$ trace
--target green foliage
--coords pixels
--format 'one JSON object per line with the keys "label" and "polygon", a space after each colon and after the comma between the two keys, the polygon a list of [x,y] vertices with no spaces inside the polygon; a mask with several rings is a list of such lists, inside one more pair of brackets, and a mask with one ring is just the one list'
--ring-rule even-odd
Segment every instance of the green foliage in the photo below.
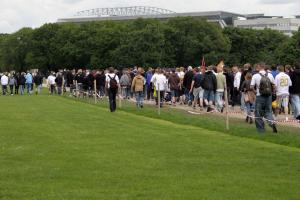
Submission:
{"label": "green foliage", "polygon": [[228,64],[236,65],[248,63],[256,63],[262,61],[271,64],[278,64],[278,59],[275,53],[279,45],[280,45],[286,41],[288,41],[288,37],[279,32],[268,29],[262,30],[243,29],[237,28],[224,28],[224,34],[228,36],[231,42],[232,47],[228,59]]}
{"label": "green foliage", "polygon": [[283,64],[299,62],[300,47],[299,43],[300,39],[299,32],[291,40],[280,32],[265,29],[260,31],[235,28],[227,28],[223,30],[217,25],[203,20],[190,17],[179,17],[164,21],[153,19],[141,19],[125,22],[108,21],[102,22],[91,22],[80,24],[46,24],[36,29],[25,28],[13,34],[0,34],[0,71],[15,69],[21,71],[28,69],[37,68],[45,71],[63,68],[105,68],[111,66],[122,68],[134,66],[151,67],[163,67],[186,66],[190,65],[199,66],[204,55],[207,64],[216,64],[223,58],[228,65],[240,65],[248,62],[253,63],[264,61],[270,64],[282,63]]}

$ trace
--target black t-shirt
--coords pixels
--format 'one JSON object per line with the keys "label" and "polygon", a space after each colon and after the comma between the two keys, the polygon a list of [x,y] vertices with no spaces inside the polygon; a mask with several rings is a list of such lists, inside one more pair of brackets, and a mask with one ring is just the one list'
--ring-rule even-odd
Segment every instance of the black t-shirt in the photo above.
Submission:
{"label": "black t-shirt", "polygon": [[203,78],[202,74],[197,74],[195,75],[193,81],[194,79],[194,88],[198,88],[201,87],[203,79]]}

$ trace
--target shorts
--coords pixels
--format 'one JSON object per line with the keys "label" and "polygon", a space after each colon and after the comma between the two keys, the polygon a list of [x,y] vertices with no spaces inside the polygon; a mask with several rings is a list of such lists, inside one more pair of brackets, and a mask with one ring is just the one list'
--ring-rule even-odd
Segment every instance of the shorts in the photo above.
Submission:
{"label": "shorts", "polygon": [[205,90],[203,96],[204,99],[210,102],[210,101],[214,101],[215,97],[215,92],[210,90]]}
{"label": "shorts", "polygon": [[193,94],[195,99],[199,99],[197,98],[203,99],[204,91],[201,87],[197,88],[194,88],[193,90]]}
{"label": "shorts", "polygon": [[289,95],[279,95],[281,96],[277,96],[277,107],[279,107],[280,109],[281,106],[286,107],[288,107],[289,101]]}
{"label": "shorts", "polygon": [[179,97],[179,91],[177,90],[171,90],[171,97]]}

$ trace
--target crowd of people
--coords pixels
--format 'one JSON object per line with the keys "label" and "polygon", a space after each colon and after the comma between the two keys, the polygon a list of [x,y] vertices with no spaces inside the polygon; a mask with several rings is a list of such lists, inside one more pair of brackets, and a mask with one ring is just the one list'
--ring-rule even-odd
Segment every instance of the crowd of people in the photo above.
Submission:
{"label": "crowd of people", "polygon": [[[124,69],[118,71],[111,67],[106,70],[63,70],[57,73],[52,72],[46,78],[46,83],[49,89],[49,94],[62,94],[65,90],[77,96],[92,96],[95,90],[99,98],[108,97],[110,104],[110,111],[115,113],[116,107],[116,99],[118,92],[121,98],[128,99],[135,98],[137,108],[143,108],[145,99],[149,101],[155,101],[156,105],[161,107],[165,104],[169,104],[173,106],[185,105],[190,106],[194,109],[199,109],[206,112],[223,112],[225,107],[225,97],[228,97],[228,102],[231,107],[238,107],[247,113],[246,122],[251,124],[255,121],[258,132],[265,132],[264,120],[272,127],[274,133],[278,131],[274,122],[274,117],[281,113],[285,115],[286,121],[292,113],[295,119],[300,120],[300,65],[292,66],[269,66],[263,63],[258,63],[253,66],[246,64],[242,67],[235,66],[230,68],[226,66],[221,62],[218,66],[178,68],[148,68],[147,71],[139,67]],[[1,74],[2,95],[9,95],[24,94],[26,88],[28,94],[32,94],[35,84],[36,94],[40,93],[43,82],[43,76],[39,73],[32,74],[28,72],[14,74],[5,73]]]}

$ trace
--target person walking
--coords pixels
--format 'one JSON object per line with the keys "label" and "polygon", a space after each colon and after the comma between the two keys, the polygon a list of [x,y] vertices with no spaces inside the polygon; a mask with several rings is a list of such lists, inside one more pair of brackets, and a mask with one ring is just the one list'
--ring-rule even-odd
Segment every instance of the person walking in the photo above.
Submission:
{"label": "person walking", "polygon": [[256,89],[255,115],[255,122],[257,130],[260,133],[264,133],[265,129],[264,118],[266,119],[269,125],[273,130],[274,133],[278,133],[277,128],[275,123],[274,120],[272,112],[272,95],[274,88],[274,78],[271,73],[267,73],[265,69],[265,67],[266,67],[264,63],[260,63],[256,65],[256,70],[259,72],[253,76],[251,82],[251,89],[254,90]]}
{"label": "person walking", "polygon": [[175,70],[174,68],[172,71],[172,72],[169,77],[168,82],[170,89],[171,93],[172,103],[175,107],[176,105],[177,99],[179,96],[180,79]]}
{"label": "person walking", "polygon": [[55,92],[56,93],[55,85],[56,84],[55,79],[56,79],[55,74],[55,73],[51,74],[50,74],[47,79],[47,84],[49,88],[49,92],[52,96]]}
{"label": "person walking", "polygon": [[18,81],[19,79],[19,84],[18,82],[20,89],[20,94],[23,95],[24,95],[26,81],[25,74],[26,76],[25,72],[22,72],[19,76]]}
{"label": "person walking", "polygon": [[36,87],[36,95],[40,94],[42,89],[43,79],[43,78],[39,72],[34,76],[34,83]]}
{"label": "person walking", "polygon": [[210,112],[214,110],[213,107],[213,103],[215,100],[215,94],[217,87],[217,82],[216,77],[214,74],[213,70],[214,66],[209,66],[207,71],[204,75],[203,80],[204,98],[204,101],[207,107],[207,112]]}
{"label": "person walking", "polygon": [[115,74],[115,71],[113,67],[111,67],[110,66],[109,71],[106,75],[106,88],[108,92],[109,100],[109,105],[111,113],[116,111],[116,96],[120,87],[119,77]]}
{"label": "person walking", "polygon": [[62,94],[63,84],[63,77],[61,73],[59,73],[61,72],[57,73],[57,78],[56,76],[55,81],[57,89],[57,94],[60,95]]}
{"label": "person walking", "polygon": [[123,74],[120,79],[121,91],[122,96],[124,99],[128,99],[130,98],[130,94],[131,78],[129,72],[126,68],[123,72]]}
{"label": "person walking", "polygon": [[32,74],[28,71],[25,77],[26,81],[27,94],[31,95],[32,92],[32,88],[33,78]]}
{"label": "person walking", "polygon": [[199,68],[195,68],[195,74],[192,82],[191,85],[190,89],[190,93],[192,93],[194,97],[193,106],[194,109],[196,109],[196,106],[199,99],[200,99],[200,109],[203,110],[203,97],[204,91],[202,87],[201,87],[203,83],[203,75],[199,72]]}
{"label": "person walking", "polygon": [[11,74],[9,77],[9,83],[10,91],[10,95],[14,95],[14,87],[16,82],[14,74]]}
{"label": "person walking", "polygon": [[245,79],[242,84],[240,88],[240,89],[243,94],[244,99],[245,103],[246,111],[247,115],[246,118],[246,122],[251,124],[253,123],[254,115],[253,115],[255,99],[256,94],[255,93],[251,88],[252,73],[248,73],[245,77]]}
{"label": "person walking", "polygon": [[276,75],[275,80],[276,91],[277,101],[277,107],[275,113],[276,117],[279,113],[282,106],[284,109],[284,110],[286,121],[288,121],[289,103],[289,98],[290,92],[289,94],[289,89],[292,85],[292,80],[291,82],[290,76],[285,73],[284,72],[284,66],[279,66],[278,69],[279,73]]}
{"label": "person walking", "polygon": [[7,77],[7,73],[4,73],[1,77],[2,92],[2,93],[4,97],[7,93],[7,87],[9,80],[8,75]]}
{"label": "person walking", "polygon": [[300,84],[300,64],[297,64],[292,72],[290,72],[290,77],[292,82],[292,86],[289,89],[290,95],[291,93],[291,102],[294,109],[294,115],[295,119],[296,119],[300,120]]}
{"label": "person walking", "polygon": [[217,86],[215,96],[215,103],[217,111],[223,113],[224,105],[224,93],[226,89],[227,91],[226,84],[226,78],[224,74],[223,73],[223,66],[217,66],[217,72],[216,76]]}
{"label": "person walking", "polygon": [[131,88],[131,92],[135,93],[136,100],[136,104],[137,108],[143,108],[144,92],[143,94],[144,88],[144,86],[145,78],[142,76],[141,71],[139,71],[138,69],[137,74],[134,78],[132,82]]}

